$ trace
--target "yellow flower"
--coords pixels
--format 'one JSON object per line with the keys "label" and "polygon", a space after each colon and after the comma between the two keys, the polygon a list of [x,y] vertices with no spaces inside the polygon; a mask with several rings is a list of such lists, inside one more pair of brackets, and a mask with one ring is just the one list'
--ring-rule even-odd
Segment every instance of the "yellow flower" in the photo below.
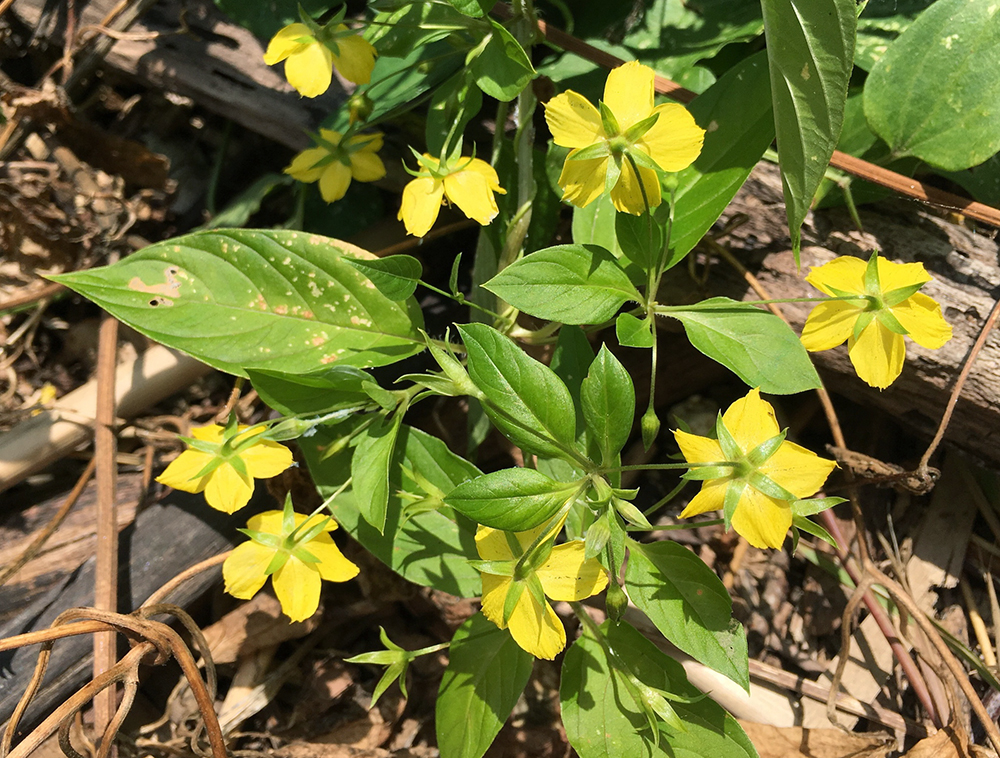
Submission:
{"label": "yellow flower", "polygon": [[291,512],[290,506],[285,513],[275,510],[254,516],[249,520],[247,532],[252,539],[236,547],[223,564],[225,591],[239,599],[251,599],[264,584],[268,576],[272,576],[274,590],[285,614],[293,621],[301,621],[313,615],[318,607],[322,581],[345,582],[355,577],[360,570],[340,552],[329,533],[338,527],[334,521],[317,515],[311,517]]}
{"label": "yellow flower", "polygon": [[366,182],[377,181],[386,175],[384,164],[376,152],[384,145],[382,133],[357,134],[343,138],[339,132],[321,128],[317,147],[310,148],[298,154],[283,171],[301,182],[311,183],[318,180],[321,194],[326,202],[331,203],[343,197],[353,179]]}
{"label": "yellow flower", "polygon": [[246,505],[254,490],[254,478],[272,478],[292,465],[293,459],[289,449],[275,442],[258,438],[245,447],[240,447],[241,443],[246,443],[260,431],[253,431],[248,435],[243,434],[247,426],[239,426],[236,434],[227,447],[223,427],[218,425],[210,425],[191,429],[193,441],[188,442],[189,449],[181,453],[156,480],[169,487],[191,493],[204,493],[209,505],[223,512],[232,513]]}
{"label": "yellow flower", "polygon": [[341,24],[315,32],[304,23],[293,23],[279,30],[270,41],[264,56],[265,63],[271,66],[284,60],[286,80],[303,96],[316,97],[324,93],[330,86],[334,67],[348,80],[357,84],[368,84],[374,64],[375,50],[370,43]]}
{"label": "yellow flower", "polygon": [[[585,560],[585,543],[578,540],[554,546],[548,556],[536,570],[525,569],[525,576],[517,581],[511,576],[483,573],[482,609],[485,616],[501,629],[508,628],[516,643],[534,656],[552,660],[566,645],[566,635],[563,625],[545,598],[560,601],[577,601],[596,594],[604,589],[608,581],[605,571],[596,559]],[[477,550],[484,561],[517,561],[548,525],[543,525],[530,531],[512,534],[482,526],[478,528],[476,538]],[[520,593],[506,622],[504,618],[508,595],[512,591]],[[507,537],[514,537],[519,548],[515,556]]]}
{"label": "yellow flower", "polygon": [[404,189],[398,219],[402,220],[409,234],[422,237],[430,230],[437,218],[441,205],[445,200],[458,206],[466,216],[486,227],[499,212],[493,193],[506,194],[505,190],[500,187],[498,175],[491,165],[477,158],[458,158],[452,167],[425,153],[419,160],[421,168],[414,179],[408,183]]}
{"label": "yellow flower", "polygon": [[939,349],[952,337],[952,328],[943,318],[939,304],[918,290],[931,279],[921,263],[898,264],[874,255],[868,264],[856,257],[839,257],[812,270],[806,280],[825,294],[835,297],[859,295],[868,299],[826,301],[816,306],[807,319],[800,339],[808,351],[823,351],[837,346],[847,340],[850,359],[859,377],[871,386],[881,389],[888,387],[901,373],[905,356],[904,334],[908,334],[915,342],[929,349]]}
{"label": "yellow flower", "polygon": [[760,398],[759,389],[754,389],[745,397],[732,404],[717,424],[718,441],[679,430],[673,433],[686,461],[693,464],[730,461],[735,466],[693,468],[686,477],[704,479],[702,488],[680,515],[685,518],[715,510],[731,511],[726,516],[734,529],[756,547],[780,548],[792,523],[794,501],[810,497],[821,487],[836,464],[794,443],[784,440],[771,405]]}
{"label": "yellow flower", "polygon": [[611,71],[607,79],[600,111],[581,95],[571,90],[558,95],[545,105],[545,117],[556,144],[573,149],[567,157],[558,181],[564,192],[563,199],[579,207],[586,207],[610,187],[612,200],[617,210],[638,215],[646,210],[642,192],[629,156],[634,160],[650,207],[657,207],[662,199],[657,169],[673,172],[680,171],[690,165],[700,154],[705,134],[685,108],[677,103],[654,106],[654,71],[634,60]]}

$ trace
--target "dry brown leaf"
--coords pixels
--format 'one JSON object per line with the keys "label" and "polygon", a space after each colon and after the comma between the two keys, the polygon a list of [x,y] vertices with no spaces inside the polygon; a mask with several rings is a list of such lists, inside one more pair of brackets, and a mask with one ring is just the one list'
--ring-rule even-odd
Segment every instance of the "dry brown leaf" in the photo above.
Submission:
{"label": "dry brown leaf", "polygon": [[321,614],[317,614],[303,622],[291,622],[282,614],[280,604],[275,597],[267,593],[258,593],[254,598],[238,607],[203,631],[215,664],[231,663],[244,656],[288,640],[301,638],[313,631],[320,622]]}
{"label": "dry brown leaf", "polygon": [[960,740],[950,727],[945,727],[934,734],[920,741],[905,754],[905,758],[969,758],[969,753],[964,740]]}
{"label": "dry brown leaf", "polygon": [[891,751],[894,740],[890,737],[874,734],[860,734],[846,733],[837,729],[805,729],[801,727],[780,727],[741,721],[742,726],[758,751],[760,758],[885,758]]}

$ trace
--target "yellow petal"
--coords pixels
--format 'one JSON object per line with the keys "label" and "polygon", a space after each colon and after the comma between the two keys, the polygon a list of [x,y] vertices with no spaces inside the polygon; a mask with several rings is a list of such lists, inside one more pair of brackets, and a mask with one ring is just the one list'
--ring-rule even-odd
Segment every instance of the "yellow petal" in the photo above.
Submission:
{"label": "yellow petal", "polygon": [[477,529],[475,538],[477,550],[481,559],[491,561],[510,560],[514,557],[503,531],[494,529],[480,525]]}
{"label": "yellow petal", "polygon": [[[484,226],[488,225],[498,213],[498,209],[491,184],[496,186],[497,180],[495,171],[485,162],[474,159],[466,169],[444,176],[443,185],[445,196],[462,210],[465,215]],[[488,171],[483,170],[482,166],[486,167]]]}
{"label": "yellow petal", "polygon": [[929,349],[939,349],[953,337],[952,328],[943,317],[940,305],[930,297],[919,292],[890,309],[893,314],[915,342]]}
{"label": "yellow petal", "polygon": [[645,147],[651,158],[665,171],[674,172],[682,170],[692,164],[700,154],[703,146],[705,131],[698,126],[693,117],[684,107],[678,104],[666,104],[655,107],[654,112],[659,114],[656,122],[637,144]]}
{"label": "yellow petal", "polygon": [[291,555],[282,567],[273,576],[274,589],[283,611],[293,622],[302,621],[312,616],[318,608],[322,584],[319,572],[313,564],[308,564]]}
{"label": "yellow petal", "polygon": [[871,386],[881,389],[887,388],[901,373],[905,356],[905,344],[902,336],[891,332],[874,319],[862,332],[857,341],[852,338],[848,341],[849,357],[859,377]]}
{"label": "yellow petal", "polygon": [[193,493],[200,493],[206,488],[210,474],[197,478],[198,473],[214,459],[213,455],[192,449],[188,449],[180,454],[155,480],[161,483],[178,490]]}
{"label": "yellow petal", "polygon": [[253,597],[266,581],[265,572],[276,552],[251,540],[237,546],[223,564],[223,574],[226,592],[237,598],[246,599]]}
{"label": "yellow petal", "polygon": [[654,170],[639,166],[639,176],[645,189],[645,200],[631,165],[627,161],[622,164],[622,170],[618,181],[610,193],[611,199],[617,210],[635,215],[640,215],[646,211],[646,202],[651,209],[657,207],[661,201],[661,191],[658,176]]}
{"label": "yellow petal", "polygon": [[614,115],[622,132],[652,114],[654,98],[654,70],[636,61],[630,61],[612,70],[609,74],[605,85],[603,101]]}
{"label": "yellow petal", "polygon": [[863,309],[857,304],[847,301],[828,301],[819,303],[810,313],[802,330],[801,341],[806,350],[814,352],[830,349],[839,345],[851,337],[855,324]]}
{"label": "yellow petal", "polygon": [[372,151],[366,149],[350,154],[350,170],[353,178],[359,181],[370,182],[377,181],[383,178],[386,174],[386,169],[380,157]]}
{"label": "yellow petal", "polygon": [[346,582],[358,575],[360,568],[345,557],[329,535],[322,533],[305,545],[305,549],[321,561],[317,564],[313,564],[322,579],[335,582]]}
{"label": "yellow petal", "polygon": [[510,577],[506,577],[487,574],[481,576],[483,589],[481,603],[484,616],[501,629],[505,629],[506,625],[503,620],[506,597],[512,581]]}
{"label": "yellow petal", "polygon": [[565,630],[560,620],[547,602],[540,606],[529,591],[525,588],[509,620],[509,629],[514,640],[523,649],[536,657],[551,660],[562,651],[566,643]]}
{"label": "yellow petal", "polygon": [[345,194],[351,182],[352,175],[351,168],[337,160],[326,166],[319,180],[319,185],[322,198],[326,203],[332,203],[342,198]]}
{"label": "yellow petal", "polygon": [[442,182],[429,177],[420,177],[411,181],[404,187],[401,206],[398,217],[404,224],[408,233],[414,236],[423,237],[432,227],[438,216],[444,194],[444,190]]}
{"label": "yellow petal", "polygon": [[726,459],[717,440],[689,433],[682,430],[675,430],[674,435],[681,452],[687,462],[694,463],[722,462]]}
{"label": "yellow petal", "polygon": [[[247,526],[248,530],[277,535],[282,535],[283,512],[279,510],[271,510],[252,516],[248,521]],[[297,524],[300,520],[296,519]]]}
{"label": "yellow petal", "polygon": [[291,466],[293,462],[293,458],[290,448],[270,440],[262,440],[242,452],[239,457],[243,460],[248,472],[251,477],[263,479],[275,476]]}
{"label": "yellow petal", "polygon": [[911,263],[899,263],[879,257],[878,262],[878,268],[880,289],[882,293],[887,293],[897,289],[930,282],[932,278],[927,272],[922,263],[917,262]]}
{"label": "yellow petal", "polygon": [[563,147],[576,148],[587,147],[604,139],[605,136],[599,111],[585,98],[574,91],[566,91],[545,103],[545,118],[555,143]]}
{"label": "yellow petal", "polygon": [[811,451],[792,442],[785,441],[772,456],[759,467],[759,471],[798,498],[807,498],[816,493],[822,486],[831,472],[837,466],[834,461],[822,458]]}
{"label": "yellow petal", "polygon": [[832,296],[837,296],[831,288],[852,294],[864,294],[864,288],[863,278],[867,264],[861,259],[850,256],[841,256],[818,267],[812,267],[810,273],[805,279],[820,291]]}
{"label": "yellow petal", "polygon": [[333,56],[333,62],[337,69],[345,79],[359,85],[369,83],[375,60],[375,48],[364,38],[356,34],[349,36],[337,38],[336,43],[339,49],[338,53]]}
{"label": "yellow petal", "polygon": [[190,436],[198,440],[221,444],[225,427],[216,424],[212,424],[204,426],[192,428]]}
{"label": "yellow petal", "polygon": [[733,529],[755,547],[762,548],[768,547],[780,549],[792,522],[791,507],[783,501],[774,500],[751,487],[747,487],[740,499],[731,522]]}
{"label": "yellow petal", "polygon": [[285,168],[284,172],[299,181],[307,183],[316,181],[323,173],[325,166],[317,166],[318,163],[329,155],[329,151],[322,147],[314,147],[303,151],[294,157],[290,165]]}
{"label": "yellow petal", "polygon": [[607,586],[608,578],[603,566],[595,559],[585,560],[585,543],[580,539],[554,546],[545,563],[535,572],[548,598],[559,601],[578,601],[599,593]]}
{"label": "yellow petal", "polygon": [[248,502],[254,490],[254,485],[252,477],[244,478],[230,463],[224,463],[210,474],[204,492],[206,500],[210,506],[218,510],[231,514],[245,506]]}
{"label": "yellow petal", "polygon": [[772,406],[760,397],[759,389],[755,388],[744,397],[732,404],[723,415],[723,422],[743,452],[748,453],[763,442],[779,434],[780,429]]}
{"label": "yellow petal", "polygon": [[562,199],[578,207],[585,207],[602,195],[604,191],[607,166],[607,158],[603,158],[584,160],[574,160],[570,156],[564,163],[558,182],[559,186],[563,188],[564,192]]}
{"label": "yellow petal", "polygon": [[723,509],[725,496],[730,481],[729,477],[704,481],[698,494],[689,502],[680,515],[681,518],[688,518],[708,512]]}
{"label": "yellow petal", "polygon": [[267,65],[273,65],[298,52],[310,44],[315,44],[315,40],[309,27],[301,23],[294,23],[279,30],[270,41],[264,56],[264,60]]}
{"label": "yellow petal", "polygon": [[332,79],[333,60],[331,51],[324,45],[318,42],[314,42],[288,57],[285,64],[285,76],[289,83],[303,96],[312,98],[323,94],[330,86]]}

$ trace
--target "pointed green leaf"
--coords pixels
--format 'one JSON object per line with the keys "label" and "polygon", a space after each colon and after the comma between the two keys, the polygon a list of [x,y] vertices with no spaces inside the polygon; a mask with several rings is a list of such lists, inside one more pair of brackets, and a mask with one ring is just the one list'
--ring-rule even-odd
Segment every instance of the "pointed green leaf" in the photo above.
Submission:
{"label": "pointed green leaf", "polygon": [[555,481],[536,470],[525,468],[508,468],[482,475],[458,486],[445,497],[445,503],[477,523],[493,528],[508,531],[527,531],[551,519],[577,489],[576,485]]}
{"label": "pointed green leaf", "polygon": [[359,436],[359,441],[351,462],[351,470],[354,491],[361,506],[361,512],[366,521],[380,532],[384,532],[389,495],[389,472],[396,446],[396,441],[403,413],[397,413],[390,419],[381,419],[367,427]]}
{"label": "pointed green leaf", "polygon": [[436,705],[436,731],[441,758],[481,758],[491,744],[512,710],[528,681],[535,659],[515,643],[508,631],[499,629],[480,613],[467,620],[455,633],[449,651],[449,663],[442,680]]}
{"label": "pointed green leaf", "polygon": [[517,308],[533,316],[567,324],[596,324],[611,319],[625,302],[638,300],[640,296],[617,260],[608,251],[593,245],[560,245],[535,252],[507,267],[483,286]]}
{"label": "pointed green leaf", "polygon": [[843,122],[848,83],[853,66],[857,19],[855,0],[760,0],[763,10],[778,151],[790,232],[796,256],[800,246],[800,228],[837,144]]}
{"label": "pointed green leaf", "polygon": [[590,370],[581,387],[582,410],[590,438],[600,451],[602,464],[608,467],[628,440],[634,418],[635,406],[635,393],[633,384],[627,370],[603,344],[598,354],[591,365]]}
{"label": "pointed green leaf", "polygon": [[674,542],[662,541],[649,544],[629,543],[630,554],[626,569],[626,588],[630,597],[668,640],[702,663],[730,678],[745,689],[749,688],[749,679],[746,635],[741,625],[731,617],[732,607],[728,592],[716,575],[690,550]]}
{"label": "pointed green leaf", "polygon": [[392,363],[422,351],[422,312],[412,298],[400,304],[385,297],[344,259],[372,257],[349,243],[292,231],[218,230],[187,235],[149,246],[112,266],[51,277],[92,300],[119,319],[161,343],[187,353],[216,368],[242,376],[250,368],[297,374],[317,371],[335,362],[364,368]]}
{"label": "pointed green leaf", "polygon": [[493,19],[489,19],[493,31],[486,45],[471,63],[471,68],[477,79],[477,83],[484,93],[501,101],[509,101],[514,99],[536,74],[525,51],[509,31]]}
{"label": "pointed green leaf", "polygon": [[422,273],[422,266],[418,260],[408,255],[393,255],[382,258],[366,259],[355,259],[345,258],[345,260],[369,279],[383,295],[394,301],[403,301],[413,295]]}

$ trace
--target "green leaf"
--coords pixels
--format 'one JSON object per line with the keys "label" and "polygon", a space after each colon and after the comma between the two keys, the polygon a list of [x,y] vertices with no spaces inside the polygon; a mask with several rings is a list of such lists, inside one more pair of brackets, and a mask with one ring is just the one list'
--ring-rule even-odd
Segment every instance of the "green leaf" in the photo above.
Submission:
{"label": "green leaf", "polygon": [[[562,716],[568,739],[581,758],[757,758],[757,753],[737,722],[711,699],[702,699],[702,694],[688,682],[682,666],[665,654],[628,624],[607,622],[602,627],[614,657],[589,634],[584,634],[570,647],[564,658],[561,675],[560,696]],[[658,744],[654,744],[647,720],[629,693],[629,680],[623,666],[644,685],[677,697],[671,704],[684,727],[684,732],[661,725]]]}
{"label": "green leaf", "polygon": [[652,319],[648,317],[641,319],[629,313],[620,313],[616,320],[616,337],[622,346],[638,348],[652,348],[655,342],[653,331],[655,325]]}
{"label": "green leaf", "polygon": [[489,12],[496,3],[496,0],[447,0],[452,6],[465,15],[478,18],[483,16]]}
{"label": "green leaf", "polygon": [[392,464],[402,417],[402,413],[397,412],[391,419],[382,418],[369,426],[358,435],[358,443],[351,462],[352,487],[360,507],[362,517],[380,532],[384,533],[389,496],[390,465]]}
{"label": "green leaf", "polygon": [[567,458],[567,452],[575,449],[575,411],[571,397],[564,383],[550,368],[528,356],[508,338],[485,324],[467,324],[458,326],[467,350],[469,376],[485,396],[484,408],[491,421],[513,442],[527,451],[556,458]]}
{"label": "green leaf", "polygon": [[819,498],[796,500],[791,503],[791,509],[793,514],[806,517],[819,513],[841,503],[846,502],[845,498],[835,497],[827,497],[823,498]]}
{"label": "green leaf", "polygon": [[528,84],[535,75],[535,71],[525,51],[513,36],[502,25],[489,18],[492,29],[491,36],[483,49],[471,63],[471,68],[476,78],[477,83],[484,93],[501,101],[512,101]]}
{"label": "green leaf", "polygon": [[[476,525],[447,507],[422,512],[404,520],[403,507],[406,502],[400,492],[411,493],[415,496],[430,495],[416,479],[424,479],[440,492],[449,492],[461,483],[481,474],[475,466],[451,452],[441,440],[404,424],[398,432],[397,450],[402,459],[401,465],[393,467],[390,473],[390,489],[384,533],[380,533],[362,517],[362,510],[367,507],[353,491],[344,492],[331,502],[332,513],[341,527],[384,564],[409,581],[460,597],[478,597],[481,593],[480,574],[468,564],[468,560],[478,558],[475,542]],[[310,474],[323,498],[333,494],[351,475],[347,451],[323,460],[324,448],[332,442],[333,436],[321,428],[315,435],[300,440],[299,445],[305,455]]]}
{"label": "green leaf", "polygon": [[423,350],[422,315],[414,299],[396,304],[377,291],[344,258],[363,258],[371,255],[348,243],[295,231],[223,230],[196,233],[154,244],[110,266],[51,277],[100,305],[112,315],[155,340],[189,354],[218,369],[242,376],[248,368],[296,374],[313,373],[334,362],[363,368],[393,363]]}
{"label": "green leaf", "polygon": [[603,344],[581,387],[582,409],[589,436],[601,453],[602,465],[610,466],[626,443],[631,431],[635,409],[635,391],[629,372]]}
{"label": "green leaf", "polygon": [[668,268],[681,261],[709,230],[733,198],[774,138],[774,124],[765,54],[761,52],[741,61],[687,107],[698,124],[707,131],[702,152],[693,164],[676,175],[678,186],[675,194],[673,231],[671,235]]}
{"label": "green leaf", "polygon": [[820,380],[807,353],[798,338],[786,323],[774,315],[749,304],[742,303],[718,296],[680,310],[672,310],[664,314],[680,320],[692,345],[701,352],[733,371],[750,387],[759,387],[762,392],[769,394],[791,394],[820,387]]}
{"label": "green leaf", "polygon": [[761,0],[763,12],[780,167],[792,244],[797,258],[800,245],[800,228],[837,143],[842,125],[849,78],[852,71],[857,20],[855,0]]}
{"label": "green leaf", "polygon": [[[617,239],[616,228],[617,211],[608,195],[603,195],[583,208],[573,207],[572,238],[575,243],[581,245],[595,245],[610,251],[617,259],[624,254]],[[554,146],[550,150],[550,154],[557,154],[558,147]]]}
{"label": "green leaf", "polygon": [[386,298],[395,301],[403,301],[412,296],[421,277],[422,267],[417,259],[407,255],[391,255],[383,258],[365,259],[356,259],[344,258],[347,262],[367,277]]}
{"label": "green leaf", "polygon": [[263,401],[270,407],[285,415],[319,415],[365,403],[368,397],[363,388],[363,383],[371,380],[371,376],[360,369],[345,365],[336,365],[319,372],[299,375],[270,371],[247,370],[247,373],[254,388]]}
{"label": "green leaf", "polygon": [[869,72],[893,42],[913,22],[914,18],[932,4],[936,0],[874,0],[867,3],[858,21],[855,54],[855,66]]}
{"label": "green leaf", "polygon": [[507,267],[483,286],[487,289],[521,310],[536,317],[568,324],[596,324],[611,319],[622,305],[631,300],[638,301],[641,297],[616,259],[607,251],[597,246],[575,244],[550,247],[527,256]]}
{"label": "green leaf", "polygon": [[835,547],[839,544],[828,531],[823,527],[804,516],[793,514],[793,528],[803,531],[822,540]]}
{"label": "green leaf", "polygon": [[745,689],[749,687],[747,644],[744,628],[730,616],[732,608],[728,592],[716,575],[690,550],[674,542],[661,541],[649,544],[629,543],[630,554],[626,569],[626,589],[633,602],[646,614],[661,633],[676,646],[702,663],[731,679]]}
{"label": "green leaf", "polygon": [[[463,14],[444,3],[414,2],[405,4],[396,10],[377,14],[364,36],[378,49],[379,58],[376,64],[383,59],[394,58],[405,58],[433,43],[467,29],[471,31],[485,25],[480,22],[472,22]],[[372,74],[372,81],[379,81],[377,68]]]}
{"label": "green leaf", "polygon": [[544,523],[553,517],[577,489],[576,485],[556,481],[534,469],[515,467],[488,473],[459,485],[445,497],[445,503],[477,523],[496,529],[508,531],[526,531]]}
{"label": "green leaf", "polygon": [[521,649],[506,630],[500,630],[480,613],[467,620],[455,633],[449,651],[449,663],[442,680],[436,705],[436,732],[441,758],[480,758],[486,751],[507,719],[529,679],[534,663],[533,656]]}
{"label": "green leaf", "polygon": [[628,213],[618,212],[615,218],[615,235],[623,254],[645,272],[656,266],[662,252],[663,242],[663,231],[651,214],[633,215]]}
{"label": "green leaf", "polygon": [[939,0],[917,18],[892,45],[873,68],[866,84],[864,96],[865,113],[872,128],[890,147],[894,157],[912,155],[942,169],[956,171],[982,163],[1000,149],[1000,79],[994,74],[1000,66],[1000,5],[984,0]]}

